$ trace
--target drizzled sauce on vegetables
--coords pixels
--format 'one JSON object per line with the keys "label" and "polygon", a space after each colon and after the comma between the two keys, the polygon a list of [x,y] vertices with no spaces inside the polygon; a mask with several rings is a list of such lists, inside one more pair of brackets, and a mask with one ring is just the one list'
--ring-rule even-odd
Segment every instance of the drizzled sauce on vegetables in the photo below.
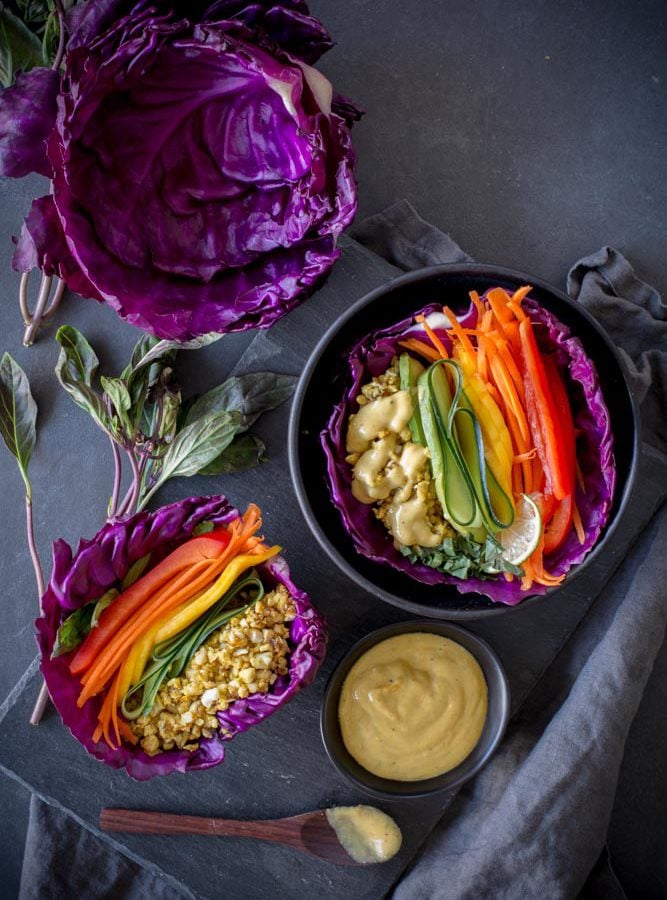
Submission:
{"label": "drizzled sauce on vegetables", "polygon": [[417,487],[427,465],[428,453],[426,448],[402,437],[414,410],[409,391],[398,391],[390,395],[373,400],[360,407],[359,412],[350,418],[347,437],[347,450],[360,455],[353,467],[352,495],[363,504],[371,504],[392,497],[386,509],[385,523],[398,543],[407,546],[436,547],[442,540],[441,530],[431,528],[428,521],[427,495]]}

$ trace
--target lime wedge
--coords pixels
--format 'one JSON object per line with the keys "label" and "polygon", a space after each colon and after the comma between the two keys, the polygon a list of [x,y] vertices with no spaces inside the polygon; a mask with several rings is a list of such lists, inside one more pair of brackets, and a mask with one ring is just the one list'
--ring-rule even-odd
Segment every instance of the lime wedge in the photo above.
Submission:
{"label": "lime wedge", "polygon": [[508,562],[517,566],[529,558],[536,549],[538,545],[542,531],[542,521],[539,509],[533,500],[525,494],[521,494],[516,506],[515,517],[512,525],[497,534],[496,538],[503,548],[502,556]]}

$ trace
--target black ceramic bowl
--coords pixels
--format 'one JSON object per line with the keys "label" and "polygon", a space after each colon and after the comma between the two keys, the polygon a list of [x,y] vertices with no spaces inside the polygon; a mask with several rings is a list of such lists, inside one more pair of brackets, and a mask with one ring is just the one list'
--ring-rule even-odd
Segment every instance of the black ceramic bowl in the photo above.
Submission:
{"label": "black ceramic bowl", "polygon": [[[456,788],[471,778],[486,764],[497,748],[505,732],[510,712],[510,690],[501,662],[488,644],[480,638],[456,625],[430,620],[412,620],[378,629],[356,643],[335,668],[326,687],[321,712],[321,732],[326,751],[336,768],[358,788],[376,797],[384,799],[400,799],[419,798]],[[483,731],[477,745],[468,757],[454,769],[433,778],[410,782],[397,781],[377,776],[367,771],[349,754],[342,739],[338,716],[338,703],[344,681],[353,664],[372,646],[396,635],[415,632],[433,633],[457,642],[473,655],[482,669],[488,687],[488,711]]]}
{"label": "black ceramic bowl", "polygon": [[325,457],[318,438],[344,391],[345,361],[349,349],[360,339],[374,331],[391,325],[432,302],[447,303],[457,311],[468,307],[468,291],[475,289],[481,294],[490,287],[501,286],[511,291],[525,284],[533,285],[532,297],[564,323],[580,338],[589,357],[595,362],[612,424],[617,475],[615,494],[608,522],[588,557],[569,572],[562,585],[570,583],[592,560],[602,553],[628,501],[636,470],[640,449],[639,418],[627,371],[618,351],[592,316],[562,293],[537,278],[508,269],[471,263],[430,267],[400,276],[363,297],[335,322],[315,348],[300,379],[292,407],[289,431],[289,457],[293,483],[304,516],[321,547],[350,578],[381,599],[412,613],[444,619],[479,618],[525,607],[560,588],[527,598],[513,608],[474,593],[462,595],[451,585],[426,585],[389,566],[369,560],[357,552],[330,497]]}

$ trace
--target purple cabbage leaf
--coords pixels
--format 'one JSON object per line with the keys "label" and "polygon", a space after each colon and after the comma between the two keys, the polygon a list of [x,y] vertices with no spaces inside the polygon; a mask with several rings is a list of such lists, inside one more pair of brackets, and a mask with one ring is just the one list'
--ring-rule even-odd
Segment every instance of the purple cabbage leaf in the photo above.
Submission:
{"label": "purple cabbage leaf", "polygon": [[123,318],[161,338],[183,341],[212,332],[221,333],[268,326],[300,302],[339,257],[338,237],[354,218],[357,202],[350,123],[360,115],[352,103],[334,94],[330,82],[311,65],[332,45],[330,35],[299,0],[281,2],[155,3],[107,0],[77,4],[68,14],[69,38],[63,75],[36,68],[0,96],[0,174],[22,175],[35,170],[52,177],[52,199],[33,206],[13,262],[20,272],[34,260],[48,274],[58,274],[74,291],[111,305]]}

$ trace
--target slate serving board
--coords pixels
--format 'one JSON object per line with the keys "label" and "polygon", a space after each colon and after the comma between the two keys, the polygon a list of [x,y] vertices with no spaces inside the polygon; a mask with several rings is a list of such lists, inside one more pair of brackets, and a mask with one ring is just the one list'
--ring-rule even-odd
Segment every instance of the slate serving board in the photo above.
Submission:
{"label": "slate serving board", "polygon": [[[283,543],[297,584],[309,592],[331,627],[329,653],[316,683],[264,724],[229,743],[226,761],[216,769],[139,784],[89,758],[52,711],[37,729],[27,722],[38,687],[38,676],[28,674],[0,711],[0,768],[96,829],[100,809],[106,805],[242,818],[279,817],[327,806],[365,802],[366,798],[342,780],[326,757],[319,734],[319,710],[324,684],[334,665],[357,639],[376,627],[408,618],[395,609],[363,592],[334,567],[311,535],[301,517],[289,478],[286,451],[286,412],[282,410],[265,417],[258,429],[269,445],[270,463],[251,473],[219,479],[198,479],[172,484],[159,499],[163,503],[191,493],[224,492],[242,509],[251,499],[260,503],[265,516],[265,533],[270,540]],[[363,869],[340,869],[288,849],[257,842],[215,838],[115,835],[110,839],[124,852],[159,870],[198,897],[241,896],[246,900],[267,897],[376,898],[387,893],[437,821],[450,797],[377,804],[394,816],[404,832],[404,847],[389,864]],[[516,709],[593,602],[660,501],[649,458],[644,461],[637,491],[605,555],[555,598],[470,627],[494,646],[506,667]],[[241,361],[238,370],[267,368],[298,373],[311,349],[336,312],[391,275],[393,268],[346,238],[343,257],[326,284],[311,301],[266,334],[257,337]]]}

